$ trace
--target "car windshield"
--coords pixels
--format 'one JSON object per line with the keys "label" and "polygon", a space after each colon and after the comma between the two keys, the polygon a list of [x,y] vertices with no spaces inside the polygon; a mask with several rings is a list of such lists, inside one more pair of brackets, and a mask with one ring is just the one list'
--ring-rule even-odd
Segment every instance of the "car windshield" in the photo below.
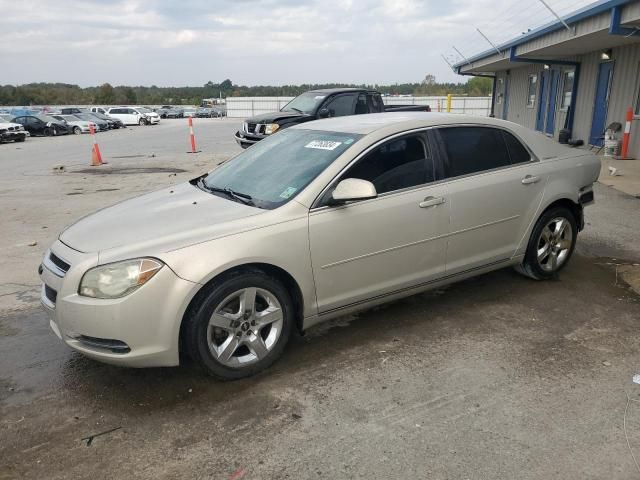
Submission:
{"label": "car windshield", "polygon": [[[76,120],[78,119],[71,115],[61,115],[60,118],[68,122],[69,122],[78,121]],[[58,116],[55,117],[58,118]]]}
{"label": "car windshield", "polygon": [[295,112],[300,113],[312,114],[326,97],[322,92],[306,92],[295,98],[283,107],[281,111]]}
{"label": "car windshield", "polygon": [[94,118],[88,114],[82,113],[76,113],[75,116],[76,117],[82,120],[91,121],[95,120],[95,118]]}
{"label": "car windshield", "polygon": [[[203,187],[207,189],[227,189],[227,197],[231,197],[232,192],[247,198],[257,207],[269,209],[277,208],[292,199],[301,191],[340,155],[362,136],[357,134],[298,129],[287,129],[262,140],[206,176]],[[225,196],[224,192],[213,192]]]}
{"label": "car windshield", "polygon": [[144,113],[149,113],[152,111],[149,109],[140,107],[136,109],[139,111],[137,112]]}

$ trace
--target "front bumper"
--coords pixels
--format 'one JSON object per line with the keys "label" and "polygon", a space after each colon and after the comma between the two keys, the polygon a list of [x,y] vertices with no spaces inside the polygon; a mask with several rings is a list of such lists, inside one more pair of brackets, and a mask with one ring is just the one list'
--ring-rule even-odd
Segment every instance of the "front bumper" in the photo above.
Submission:
{"label": "front bumper", "polygon": [[0,142],[20,141],[24,141],[24,139],[28,136],[26,131],[8,131],[0,133]]}
{"label": "front bumper", "polygon": [[237,143],[243,148],[247,148],[263,139],[267,137],[267,135],[252,134],[248,134],[242,131],[237,131],[234,136]]}
{"label": "front bumper", "polygon": [[159,116],[157,117],[147,117],[147,121],[149,124],[154,125],[160,123],[160,118]]}
{"label": "front bumper", "polygon": [[[179,329],[184,310],[197,284],[181,279],[166,265],[147,283],[129,295],[118,299],[95,299],[81,296],[77,293],[80,281],[84,273],[97,264],[98,254],[86,254],[74,250],[57,240],[47,253],[40,269],[42,284],[41,302],[50,319],[50,326],[56,335],[70,347],[87,356],[103,362],[122,366],[143,367],[173,366],[179,364]],[[69,265],[68,271],[64,272],[64,265]]]}

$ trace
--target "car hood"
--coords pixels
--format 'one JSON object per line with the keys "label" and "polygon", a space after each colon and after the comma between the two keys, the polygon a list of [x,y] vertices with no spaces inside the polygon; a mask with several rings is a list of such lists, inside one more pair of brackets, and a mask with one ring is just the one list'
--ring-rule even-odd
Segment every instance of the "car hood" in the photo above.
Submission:
{"label": "car hood", "polygon": [[20,124],[10,122],[0,122],[0,128],[19,127],[23,126]]}
{"label": "car hood", "polygon": [[124,247],[133,250],[140,246],[154,246],[156,251],[165,247],[172,249],[213,238],[221,234],[232,233],[233,221],[259,214],[265,211],[205,192],[188,182],[127,200],[84,217],[63,231],[59,238],[63,243],[76,250],[87,253],[104,251]]}
{"label": "car hood", "polygon": [[246,122],[251,123],[257,123],[261,124],[272,123],[277,122],[283,120],[292,120],[311,117],[310,115],[306,114],[302,114],[295,112],[287,112],[280,111],[276,112],[272,112],[254,116],[246,120]]}

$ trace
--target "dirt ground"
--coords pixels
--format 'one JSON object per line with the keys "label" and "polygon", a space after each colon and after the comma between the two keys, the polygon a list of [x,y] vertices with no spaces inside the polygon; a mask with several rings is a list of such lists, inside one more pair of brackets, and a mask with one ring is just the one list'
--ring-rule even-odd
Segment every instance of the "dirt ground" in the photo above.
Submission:
{"label": "dirt ground", "polygon": [[[87,172],[91,144],[88,136],[29,140],[23,145],[0,145],[0,229],[0,479],[100,479],[104,478],[187,479],[427,478],[432,479],[627,479],[640,477],[631,452],[640,458],[640,386],[631,380],[640,370],[640,297],[631,287],[640,285],[640,200],[600,185],[576,254],[557,280],[536,283],[506,269],[322,325],[295,339],[277,364],[259,376],[232,383],[215,382],[188,364],[178,368],[133,370],[102,365],[72,352],[53,335],[38,304],[39,288],[36,270],[44,250],[66,224],[91,211],[166,184],[184,181],[238,152],[232,137],[239,121],[214,119],[196,122],[196,135],[203,153],[187,155],[188,137],[183,121],[164,121],[157,127],[142,127],[100,134],[99,142],[111,166]],[[53,174],[55,165],[65,165],[65,173]]]}

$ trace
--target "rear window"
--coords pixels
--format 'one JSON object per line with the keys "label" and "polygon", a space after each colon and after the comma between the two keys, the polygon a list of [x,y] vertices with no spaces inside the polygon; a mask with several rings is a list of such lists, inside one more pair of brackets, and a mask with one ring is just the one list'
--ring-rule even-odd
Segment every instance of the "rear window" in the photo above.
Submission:
{"label": "rear window", "polygon": [[438,129],[447,158],[446,175],[449,178],[461,176],[511,165],[509,154],[501,130],[488,127],[452,127]]}
{"label": "rear window", "polygon": [[529,152],[515,136],[507,131],[503,131],[504,140],[506,142],[511,161],[511,163],[515,164],[528,162],[531,160],[531,156]]}

